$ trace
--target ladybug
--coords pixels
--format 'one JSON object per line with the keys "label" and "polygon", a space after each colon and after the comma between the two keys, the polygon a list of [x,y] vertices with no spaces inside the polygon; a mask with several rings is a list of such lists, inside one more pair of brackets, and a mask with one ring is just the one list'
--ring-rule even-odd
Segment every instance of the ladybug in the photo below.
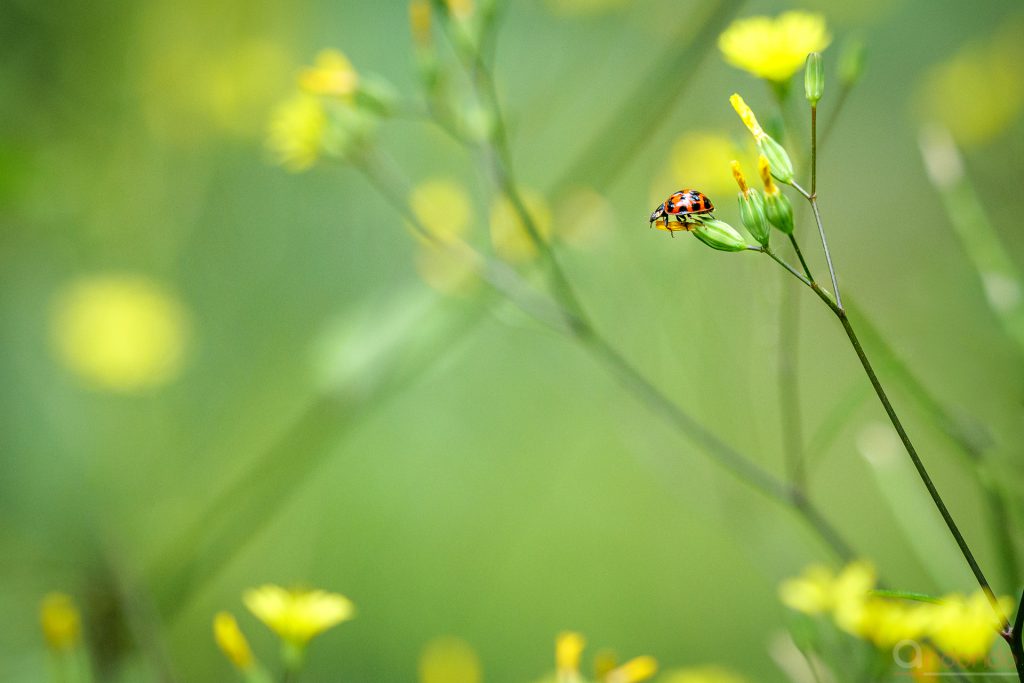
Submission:
{"label": "ladybug", "polygon": [[[689,216],[705,215],[712,218],[711,213],[714,209],[712,202],[701,191],[690,189],[683,189],[674,193],[654,210],[650,218],[651,225],[658,220],[664,218],[665,222],[665,228],[674,238],[674,231],[679,230],[691,231],[695,222],[689,220]],[[670,223],[670,217],[674,215],[679,225],[674,227]]]}

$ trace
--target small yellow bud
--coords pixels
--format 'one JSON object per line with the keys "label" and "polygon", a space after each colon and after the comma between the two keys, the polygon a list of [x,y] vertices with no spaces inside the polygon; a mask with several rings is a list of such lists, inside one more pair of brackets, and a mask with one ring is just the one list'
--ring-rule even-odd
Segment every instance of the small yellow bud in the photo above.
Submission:
{"label": "small yellow bud", "polygon": [[748,186],[738,161],[734,160],[730,163],[733,176],[742,194],[746,194],[748,191]]}
{"label": "small yellow bud", "polygon": [[608,673],[605,679],[606,683],[639,683],[654,676],[657,671],[658,667],[656,660],[652,657],[648,656],[641,656],[630,660]]}
{"label": "small yellow bud", "polygon": [[794,178],[794,169],[789,156],[783,146],[767,134],[763,134],[757,142],[761,154],[768,160],[772,175],[783,183],[791,184]]}
{"label": "small yellow bud", "polygon": [[730,102],[744,124],[759,142],[766,134],[758,122],[754,113],[738,93],[734,93],[730,98]]}
{"label": "small yellow bud", "polygon": [[772,178],[770,165],[765,155],[759,155],[758,164],[759,174],[763,183],[766,195],[770,196],[779,194],[779,190]]}
{"label": "small yellow bud", "polygon": [[429,0],[411,0],[409,7],[409,17],[412,36],[415,44],[420,48],[428,48],[432,43],[432,21],[431,10]]}
{"label": "small yellow bud", "polygon": [[358,86],[359,80],[358,75],[348,58],[340,50],[328,49],[320,52],[317,56],[314,66],[304,69],[299,76],[299,85],[302,90],[311,94],[347,98],[354,94]]}
{"label": "small yellow bud", "polygon": [[239,670],[244,672],[252,668],[254,663],[253,654],[245,637],[241,631],[235,618],[232,614],[225,612],[219,612],[214,616],[213,627],[215,641],[228,660]]}
{"label": "small yellow bud", "polygon": [[581,655],[586,642],[581,634],[574,632],[564,632],[557,635],[555,654],[557,672],[561,674],[578,672]]}
{"label": "small yellow bud", "polygon": [[56,652],[65,652],[72,649],[78,644],[81,634],[81,616],[71,597],[63,593],[53,592],[45,596],[40,607],[40,621],[44,637],[49,647]]}

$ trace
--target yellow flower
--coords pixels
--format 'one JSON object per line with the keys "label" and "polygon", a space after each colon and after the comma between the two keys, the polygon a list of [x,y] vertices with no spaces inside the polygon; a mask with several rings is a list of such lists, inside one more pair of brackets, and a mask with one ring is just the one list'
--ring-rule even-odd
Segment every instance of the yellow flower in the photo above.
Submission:
{"label": "yellow flower", "polygon": [[[490,214],[490,232],[495,251],[503,258],[514,263],[524,263],[536,257],[538,249],[511,202],[506,197],[501,197],[493,204]],[[531,191],[523,191],[522,197],[527,210],[541,239],[546,240],[551,236],[552,215],[547,203],[541,195]]]}
{"label": "yellow flower", "polygon": [[933,605],[908,601],[876,597],[871,597],[865,602],[863,616],[859,625],[859,635],[868,639],[880,648],[890,648],[905,640],[916,640],[924,637],[931,619]]}
{"label": "yellow flower", "polygon": [[478,683],[482,678],[480,662],[473,648],[462,639],[448,636],[436,638],[427,644],[420,656],[418,668],[420,683]]}
{"label": "yellow flower", "polygon": [[445,0],[445,3],[452,16],[460,20],[466,20],[472,15],[474,8],[474,0]]}
{"label": "yellow flower", "polygon": [[773,18],[765,16],[756,16],[734,21],[719,37],[718,45],[727,62],[758,77],[777,82],[784,82],[804,66],[808,53],[819,52],[829,45],[831,39],[822,16],[798,11],[790,11]]}
{"label": "yellow flower", "polygon": [[656,660],[652,657],[648,656],[640,656],[632,659],[619,666],[608,673],[604,679],[605,683],[639,683],[654,676],[658,668]]}
{"label": "yellow flower", "polygon": [[745,195],[749,194],[749,188],[739,163],[737,160],[731,160],[730,166],[734,180],[738,186],[741,193]]}
{"label": "yellow flower", "polygon": [[480,283],[479,275],[481,266],[478,254],[462,242],[453,242],[448,244],[420,244],[415,256],[415,266],[418,274],[432,288],[444,294],[455,295],[464,295],[473,291]]}
{"label": "yellow flower", "polygon": [[580,680],[579,672],[581,655],[586,643],[585,639],[581,634],[574,632],[563,632],[558,635],[556,639],[555,657],[556,665],[556,678],[561,683]]}
{"label": "yellow flower", "polygon": [[327,116],[322,103],[317,97],[306,94],[299,94],[279,105],[272,115],[267,141],[267,146],[275,156],[275,160],[287,169],[296,172],[308,169],[317,161],[321,154],[327,125]]}
{"label": "yellow flower", "polygon": [[454,180],[443,178],[434,178],[421,183],[412,190],[410,198],[410,205],[417,218],[430,233],[444,242],[450,242],[462,238],[466,235],[472,215],[472,205],[468,193],[460,183]]}
{"label": "yellow flower", "polygon": [[234,616],[226,612],[220,612],[215,615],[213,625],[215,641],[230,662],[241,671],[249,670],[255,664],[251,649]]}
{"label": "yellow flower", "polygon": [[416,45],[422,48],[428,47],[432,42],[432,18],[430,4],[429,0],[411,0],[409,7],[409,17],[412,36]]}
{"label": "yellow flower", "polygon": [[704,666],[700,667],[676,670],[668,673],[663,677],[658,679],[663,683],[746,683],[742,677],[733,672],[718,666]]}
{"label": "yellow flower", "polygon": [[915,103],[921,117],[950,129],[959,144],[967,146],[981,145],[991,141],[1010,127],[1024,108],[1024,84],[1019,77],[1017,65],[1024,59],[1024,48],[1020,39],[1024,26],[1024,20],[1018,18],[981,42],[971,43],[958,50],[951,58],[932,67],[926,74],[915,98]]}
{"label": "yellow flower", "polygon": [[[989,602],[984,593],[979,591],[969,597],[954,594],[945,596],[938,605],[931,605],[928,628],[928,634],[939,650],[958,661],[966,663],[974,662],[984,657],[990,649],[999,629],[999,624],[996,620]],[[1013,605],[1008,597],[998,599],[1003,613],[1009,613]]]}
{"label": "yellow flower", "polygon": [[58,295],[53,311],[52,332],[55,347],[61,359],[68,367],[100,388],[122,392],[133,392],[167,383],[176,377],[181,370],[188,336],[188,315],[179,301],[161,286],[145,277],[132,275],[102,275],[84,278],[72,284]]}
{"label": "yellow flower", "polygon": [[809,614],[831,612],[838,626],[852,633],[859,634],[864,617],[865,604],[876,580],[876,574],[870,563],[859,561],[848,564],[838,575],[826,567],[818,565],[807,568],[801,577],[784,581],[780,586],[779,592],[782,602],[792,609]]}
{"label": "yellow flower", "polygon": [[81,617],[71,597],[63,593],[55,592],[45,595],[40,607],[40,621],[44,637],[49,647],[56,652],[65,652],[74,648],[79,642],[81,635]]}
{"label": "yellow flower", "polygon": [[310,94],[348,98],[354,94],[358,86],[358,75],[348,58],[340,51],[332,49],[322,50],[317,56],[314,65],[303,70],[299,76],[299,84],[301,89]]}
{"label": "yellow flower", "polygon": [[355,611],[353,603],[344,596],[319,590],[287,589],[274,585],[266,585],[245,592],[243,602],[250,611],[287,643],[301,649],[315,636],[340,623],[352,619]]}

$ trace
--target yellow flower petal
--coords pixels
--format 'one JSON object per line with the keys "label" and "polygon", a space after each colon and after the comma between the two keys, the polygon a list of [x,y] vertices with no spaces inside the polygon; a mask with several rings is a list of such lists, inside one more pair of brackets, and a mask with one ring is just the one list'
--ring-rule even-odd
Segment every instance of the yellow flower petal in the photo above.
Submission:
{"label": "yellow flower petal", "polygon": [[226,612],[220,612],[215,615],[213,625],[215,641],[230,662],[242,672],[252,668],[254,661],[253,655],[247,640],[241,631],[234,616]]}
{"label": "yellow flower petal", "polygon": [[301,89],[311,94],[347,98],[354,94],[358,85],[358,75],[348,58],[338,50],[328,49],[320,52],[315,61],[314,66],[304,69],[299,76],[299,84]]}
{"label": "yellow flower petal", "polygon": [[585,639],[581,634],[574,632],[564,632],[557,635],[555,652],[556,668],[560,675],[567,672],[572,673],[578,673],[581,655],[586,643]]}
{"label": "yellow flower petal", "polygon": [[647,656],[642,656],[631,659],[610,672],[608,674],[605,679],[606,683],[639,683],[654,676],[658,668],[657,662],[653,657]]}

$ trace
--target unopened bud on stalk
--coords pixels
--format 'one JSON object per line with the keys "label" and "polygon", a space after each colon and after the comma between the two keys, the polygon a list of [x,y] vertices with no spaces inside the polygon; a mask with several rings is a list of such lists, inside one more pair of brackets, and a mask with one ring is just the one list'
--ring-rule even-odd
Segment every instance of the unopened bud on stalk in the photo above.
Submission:
{"label": "unopened bud on stalk", "polygon": [[821,54],[817,52],[811,52],[807,58],[805,68],[805,94],[806,98],[812,107],[816,107],[822,96],[824,87],[824,75],[823,62]]}
{"label": "unopened bud on stalk", "polygon": [[765,209],[765,200],[761,192],[748,186],[737,161],[733,161],[731,164],[734,177],[740,189],[738,196],[738,202],[741,220],[743,224],[758,242],[765,246],[769,243],[770,232]]}
{"label": "unopened bud on stalk", "polygon": [[790,184],[794,177],[793,167],[789,155],[781,145],[764,131],[753,112],[740,96],[734,93],[730,98],[730,102],[743,122],[753,135],[761,153],[768,159],[774,176],[782,182]]}
{"label": "unopened bud on stalk", "polygon": [[727,223],[716,219],[707,219],[697,223],[693,230],[693,234],[702,242],[713,249],[730,252],[744,251],[748,245],[740,233]]}
{"label": "unopened bud on stalk", "polygon": [[794,226],[792,205],[787,197],[781,193],[778,187],[773,180],[769,163],[762,154],[759,158],[759,172],[765,188],[765,212],[770,223],[785,234],[792,234]]}

